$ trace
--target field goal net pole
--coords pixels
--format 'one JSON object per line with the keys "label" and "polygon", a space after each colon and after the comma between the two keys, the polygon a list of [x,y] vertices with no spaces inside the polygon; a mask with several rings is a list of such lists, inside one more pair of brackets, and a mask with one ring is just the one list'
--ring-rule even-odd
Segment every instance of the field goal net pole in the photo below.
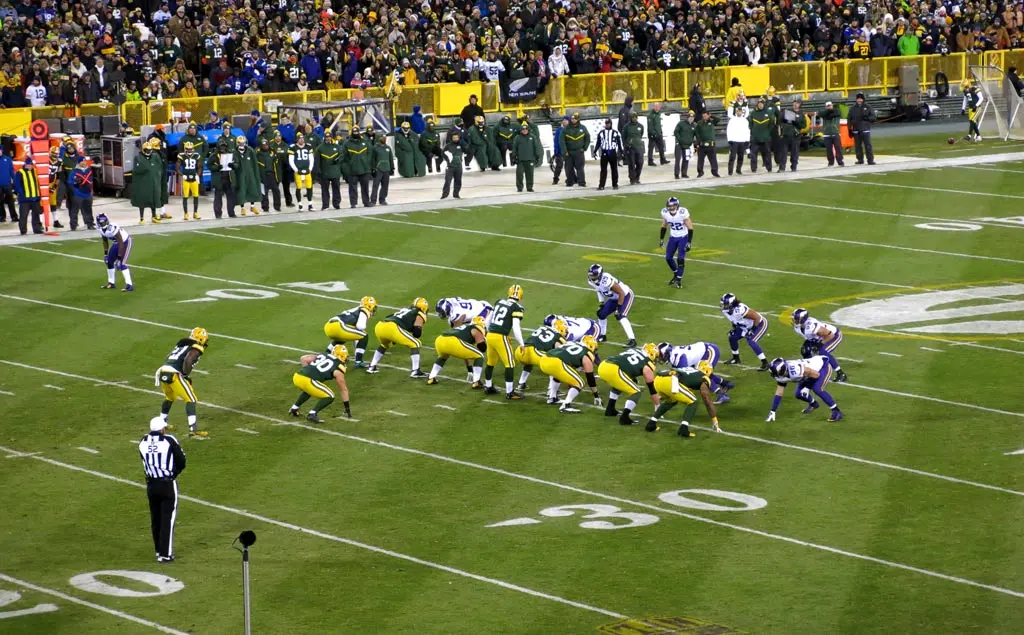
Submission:
{"label": "field goal net pole", "polygon": [[984,98],[979,111],[976,115],[977,124],[983,136],[995,136],[1004,141],[1011,140],[1024,140],[1024,99],[1017,93],[1003,70],[994,66],[969,66],[969,72],[971,77],[979,88]]}

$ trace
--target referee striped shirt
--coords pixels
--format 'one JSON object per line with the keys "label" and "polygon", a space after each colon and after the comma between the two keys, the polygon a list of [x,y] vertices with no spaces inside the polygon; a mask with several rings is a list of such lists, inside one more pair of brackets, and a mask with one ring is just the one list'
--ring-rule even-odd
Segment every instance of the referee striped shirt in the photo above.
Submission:
{"label": "referee striped shirt", "polygon": [[186,468],[186,457],[177,440],[172,435],[162,434],[158,432],[151,432],[144,436],[139,443],[139,449],[147,479],[174,479]]}
{"label": "referee striped shirt", "polygon": [[613,129],[602,128],[598,133],[597,137],[596,146],[602,153],[621,152],[623,148],[621,136],[619,132]]}

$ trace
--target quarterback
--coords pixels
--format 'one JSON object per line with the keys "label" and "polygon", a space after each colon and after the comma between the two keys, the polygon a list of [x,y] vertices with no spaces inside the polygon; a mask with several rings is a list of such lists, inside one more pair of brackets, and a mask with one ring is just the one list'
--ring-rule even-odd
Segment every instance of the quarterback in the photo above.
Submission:
{"label": "quarterback", "polygon": [[331,346],[355,341],[355,365],[358,369],[363,367],[363,358],[368,340],[367,330],[369,318],[375,314],[378,304],[373,296],[364,296],[357,307],[351,308],[329,319],[324,326],[324,332],[331,342]]}
{"label": "quarterback", "polygon": [[[180,339],[155,373],[155,385],[161,388],[165,398],[162,403],[160,416],[166,422],[172,406],[177,399],[184,400],[189,430],[189,438],[200,440],[208,436],[207,431],[198,431],[196,410],[197,398],[193,389],[190,375],[208,346],[209,334],[204,328],[196,327],[189,333],[188,337]],[[168,429],[174,429],[169,424]]]}
{"label": "quarterback", "polygon": [[520,303],[524,289],[517,283],[508,288],[507,297],[496,302],[488,322],[486,340],[487,344],[484,380],[486,394],[495,394],[499,392],[491,385],[495,365],[500,361],[504,367],[506,399],[514,400],[522,398],[521,394],[514,392],[513,385],[515,359],[511,343],[511,336],[515,338],[520,347],[524,346],[521,327],[524,309]]}
{"label": "quarterback", "polygon": [[425,298],[417,297],[411,305],[392,314],[376,324],[374,331],[379,343],[367,372],[372,374],[379,372],[378,366],[387,350],[396,344],[410,348],[411,372],[410,377],[417,378],[428,376],[420,370],[420,354],[422,330],[427,320],[428,302]]}

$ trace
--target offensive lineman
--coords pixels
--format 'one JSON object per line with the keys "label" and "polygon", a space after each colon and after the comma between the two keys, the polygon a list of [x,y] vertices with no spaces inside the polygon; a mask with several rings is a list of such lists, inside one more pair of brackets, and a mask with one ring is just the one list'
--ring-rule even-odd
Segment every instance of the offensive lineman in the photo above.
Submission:
{"label": "offensive lineman", "polygon": [[[105,289],[115,289],[116,270],[120,270],[125,283],[124,292],[134,292],[131,273],[128,267],[128,260],[130,256],[132,245],[132,239],[126,230],[118,225],[110,223],[108,217],[104,214],[99,214],[96,219],[97,229],[102,237],[105,260],[107,271],[107,283],[100,288]],[[115,242],[113,246],[109,245],[111,241]]]}
{"label": "offensive lineman", "polygon": [[770,372],[777,385],[770,412],[765,422],[774,422],[777,409],[780,406],[786,383],[797,382],[794,397],[808,404],[801,412],[807,414],[820,407],[811,392],[817,395],[832,410],[828,421],[835,422],[842,420],[843,415],[834,399],[825,389],[832,376],[832,368],[825,356],[817,356],[807,359],[794,360],[788,361],[778,357],[770,362]]}
{"label": "offensive lineman", "polygon": [[364,367],[363,358],[368,341],[367,329],[369,318],[375,314],[378,304],[373,296],[364,296],[360,301],[358,306],[348,309],[329,319],[324,326],[324,333],[332,341],[329,349],[338,344],[344,344],[348,342],[355,342],[355,367],[360,368]]}
{"label": "offensive lineman", "polygon": [[399,344],[410,349],[411,365],[410,377],[415,378],[428,377],[420,369],[420,354],[422,330],[427,320],[428,302],[425,298],[417,297],[410,306],[397,311],[375,325],[375,334],[378,339],[379,344],[370,365],[367,369],[367,373],[374,374],[379,372],[377,367],[388,349],[395,344]]}
{"label": "offensive lineman", "polygon": [[587,279],[588,283],[595,291],[598,297],[599,305],[597,315],[600,327],[598,342],[606,342],[607,317],[613,314],[620,323],[627,337],[627,346],[636,346],[635,334],[628,318],[633,302],[634,295],[630,287],[603,270],[602,265],[594,264],[589,268]]}
{"label": "offensive lineman", "polygon": [[842,332],[834,325],[820,321],[810,316],[806,309],[798,308],[793,311],[792,316],[793,328],[805,341],[801,348],[801,354],[804,358],[820,355],[825,357],[836,373],[835,382],[846,382],[848,378],[845,372],[841,368],[837,360],[832,353],[842,341],[843,337]]}
{"label": "offensive lineman", "polygon": [[480,381],[484,356],[487,349],[486,336],[486,322],[484,318],[477,316],[470,321],[443,332],[435,341],[435,346],[438,356],[431,369],[426,383],[431,386],[438,383],[437,377],[448,359],[452,357],[465,361],[471,369],[472,389],[480,389],[482,385]]}
{"label": "offensive lineman", "polygon": [[[635,405],[642,389],[636,384],[636,379],[642,377],[648,388],[654,407],[660,406],[660,398],[654,386],[655,374],[655,361],[658,355],[656,346],[652,343],[647,343],[642,348],[632,347],[601,362],[598,367],[598,375],[611,387],[605,413],[605,417],[619,416],[620,425],[632,425],[636,422],[629,416]],[[621,414],[615,407],[617,399],[622,394],[627,394],[627,400]]]}
{"label": "offensive lineman", "polygon": [[668,284],[673,287],[680,288],[685,266],[685,255],[691,248],[694,232],[693,224],[688,209],[680,206],[678,198],[673,196],[666,200],[666,207],[661,210],[662,223],[660,230],[659,247],[664,247],[666,232],[670,234],[665,256],[667,264],[673,272],[673,277]]}
{"label": "offensive lineman", "polygon": [[648,422],[645,429],[650,433],[659,430],[657,421],[678,403],[687,405],[678,433],[683,439],[695,436],[689,429],[689,423],[696,414],[697,406],[696,394],[699,394],[709,414],[715,431],[721,433],[715,408],[712,402],[709,387],[711,368],[710,363],[702,361],[694,368],[689,367],[678,369],[659,371],[654,381],[655,389],[662,398],[662,402]]}
{"label": "offensive lineman", "polygon": [[539,366],[542,358],[549,352],[557,346],[564,344],[567,329],[564,323],[557,320],[550,326],[542,326],[535,330],[525,341],[524,345],[517,348],[515,352],[516,361],[523,364],[523,369],[517,386],[519,393],[525,393],[527,387],[526,383],[534,367]]}
{"label": "offensive lineman", "polygon": [[[553,349],[540,359],[539,367],[543,373],[549,376],[548,398],[547,403],[551,405],[560,404],[559,412],[570,414],[580,413],[579,409],[572,406],[573,401],[583,388],[584,383],[579,371],[582,370],[586,380],[586,384],[592,392],[594,405],[599,407],[603,405],[595,379],[597,339],[588,335],[583,338],[582,342],[569,342]],[[565,400],[558,400],[558,390],[561,383],[567,384],[569,388]]]}
{"label": "offensive lineman", "polygon": [[728,335],[732,357],[726,364],[737,364],[741,363],[739,355],[739,342],[744,339],[761,362],[760,371],[768,370],[768,362],[765,354],[758,342],[767,333],[768,325],[768,319],[738,300],[734,294],[728,293],[721,297],[721,311],[733,326]]}

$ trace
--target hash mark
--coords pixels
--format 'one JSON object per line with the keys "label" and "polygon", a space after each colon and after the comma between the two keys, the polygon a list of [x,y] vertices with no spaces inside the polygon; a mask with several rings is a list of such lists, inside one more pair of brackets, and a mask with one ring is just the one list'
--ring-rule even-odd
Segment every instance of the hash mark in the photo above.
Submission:
{"label": "hash mark", "polygon": [[59,386],[47,384],[44,384],[43,387],[45,388],[49,388],[55,390],[62,391],[66,390],[64,388]]}
{"label": "hash mark", "polygon": [[210,374],[209,371],[197,369],[193,368],[193,372],[200,373],[198,374],[208,375]]}
{"label": "hash mark", "polygon": [[507,403],[502,401],[499,401],[491,399],[486,399],[482,402],[494,405],[507,405]]}
{"label": "hash mark", "polygon": [[878,354],[886,356],[901,358],[904,355],[899,354],[881,351]]}
{"label": "hash mark", "polygon": [[257,431],[245,428],[236,428],[235,427],[236,431],[242,432],[247,434],[258,435],[259,435],[259,432]]}
{"label": "hash mark", "polygon": [[222,227],[222,229],[230,231],[241,231],[240,229],[233,227]]}
{"label": "hash mark", "polygon": [[331,222],[337,223],[341,223],[344,221],[341,219],[337,219],[330,218],[326,219],[323,219]]}
{"label": "hash mark", "polygon": [[437,215],[441,214],[440,213],[440,212],[433,210],[421,210],[425,213],[429,213]]}
{"label": "hash mark", "polygon": [[398,416],[405,417],[409,416],[408,414],[393,410],[387,410],[386,412],[393,415]]}
{"label": "hash mark", "polygon": [[1004,453],[1006,455],[1024,455],[1024,448],[1018,450]]}
{"label": "hash mark", "polygon": [[715,319],[717,319],[721,316],[714,314],[710,314],[704,313],[706,314],[700,314],[704,317]]}
{"label": "hash mark", "polygon": [[4,390],[0,390],[0,394],[11,396],[16,396],[14,392],[12,392]]}
{"label": "hash mark", "polygon": [[310,223],[306,221],[292,221],[296,224],[303,225],[307,225]]}
{"label": "hash mark", "polygon": [[922,346],[919,348],[922,350],[934,352],[944,352],[943,350],[939,349]]}
{"label": "hash mark", "polygon": [[97,455],[101,453],[97,450],[90,448],[82,446],[78,446],[77,449],[95,455]]}
{"label": "hash mark", "polygon": [[335,417],[337,419],[343,419],[352,422],[357,422],[357,423],[361,420],[354,418],[349,417],[346,415],[342,414]]}
{"label": "hash mark", "polygon": [[458,409],[456,408],[448,405],[442,404],[436,404],[435,406],[436,408],[440,408],[451,411],[455,411]]}
{"label": "hash mark", "polygon": [[234,365],[236,367],[251,370],[257,370],[257,368],[253,366],[238,363]]}
{"label": "hash mark", "polygon": [[863,360],[845,357],[842,357],[836,356],[836,359],[844,361],[846,361],[854,363],[863,363]]}
{"label": "hash mark", "polygon": [[295,364],[300,365],[301,363],[300,361],[291,359],[282,359],[281,361],[285,363]]}
{"label": "hash mark", "polygon": [[685,320],[677,319],[673,318],[663,317],[662,320],[677,323],[685,323]]}

